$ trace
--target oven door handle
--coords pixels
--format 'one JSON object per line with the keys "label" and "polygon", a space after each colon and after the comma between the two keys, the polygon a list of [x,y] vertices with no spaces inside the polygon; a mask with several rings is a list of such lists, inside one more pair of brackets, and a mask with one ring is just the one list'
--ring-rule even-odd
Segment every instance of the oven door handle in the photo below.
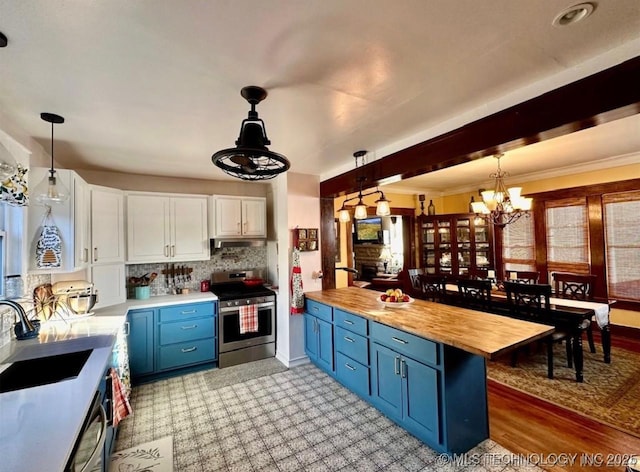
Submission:
{"label": "oven door handle", "polygon": [[[240,305],[236,306],[228,307],[223,307],[219,309],[220,314],[221,313],[238,312],[241,306],[246,306],[244,305]],[[265,303],[256,304],[256,305],[258,309],[263,308],[274,308],[276,303],[272,302],[267,302]]]}
{"label": "oven door handle", "polygon": [[100,417],[101,425],[101,433],[95,447],[88,460],[80,471],[81,472],[86,472],[94,467],[97,459],[98,455],[102,453],[103,447],[106,441],[107,423],[107,418],[105,410],[102,404],[98,404],[98,412]]}

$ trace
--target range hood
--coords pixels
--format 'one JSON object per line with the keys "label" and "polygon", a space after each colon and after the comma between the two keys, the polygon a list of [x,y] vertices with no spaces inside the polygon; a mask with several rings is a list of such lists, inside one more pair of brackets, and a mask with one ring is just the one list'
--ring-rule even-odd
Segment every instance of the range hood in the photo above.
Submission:
{"label": "range hood", "polygon": [[231,248],[258,247],[266,247],[266,239],[227,239],[223,238],[221,239],[211,239],[210,244],[212,249]]}

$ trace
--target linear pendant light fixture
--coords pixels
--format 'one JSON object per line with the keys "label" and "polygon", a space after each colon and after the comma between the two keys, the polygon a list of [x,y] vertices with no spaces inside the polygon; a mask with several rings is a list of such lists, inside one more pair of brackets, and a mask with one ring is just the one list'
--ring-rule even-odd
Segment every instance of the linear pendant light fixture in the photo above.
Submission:
{"label": "linear pendant light fixture", "polygon": [[267,97],[267,91],[257,86],[248,86],[241,89],[241,96],[246,99],[251,106],[247,119],[242,121],[239,137],[235,143],[236,147],[221,150],[212,155],[212,162],[229,175],[245,180],[262,180],[271,179],[290,168],[290,164],[286,157],[282,155],[269,150],[266,146],[272,144],[267,136],[264,122],[258,116],[255,106]]}
{"label": "linear pendant light fixture", "polygon": [[495,181],[494,190],[486,190],[481,193],[483,202],[471,202],[474,213],[486,219],[492,224],[497,227],[503,227],[515,221],[524,215],[528,216],[532,206],[532,198],[523,197],[520,195],[521,187],[506,188],[504,180],[509,174],[501,170],[500,163],[500,158],[505,155],[501,153],[495,156],[498,162],[497,172],[490,175]]}
{"label": "linear pendant light fixture", "polygon": [[[345,199],[339,211],[339,221],[344,222],[350,221],[350,210],[347,205],[347,202],[354,200],[358,200],[354,210],[354,219],[363,219],[367,218],[367,206],[363,201],[363,197],[378,194],[381,196],[376,201],[376,215],[381,216],[386,216],[390,215],[390,201],[386,199],[383,192],[377,189],[367,193],[362,194],[362,185],[366,178],[363,174],[358,179],[360,186],[360,190],[357,196],[355,197]],[[355,152],[353,155],[356,161],[356,169],[358,166],[358,159],[362,158],[362,162],[364,161],[364,157],[367,153],[366,149]]]}
{"label": "linear pendant light fixture", "polygon": [[51,113],[41,113],[41,119],[51,123],[51,167],[49,171],[49,175],[45,177],[41,183],[37,185],[33,192],[34,197],[37,202],[47,205],[53,203],[64,203],[69,197],[69,191],[64,185],[56,176],[56,171],[54,167],[54,124],[60,124],[64,123],[64,118],[59,115]]}

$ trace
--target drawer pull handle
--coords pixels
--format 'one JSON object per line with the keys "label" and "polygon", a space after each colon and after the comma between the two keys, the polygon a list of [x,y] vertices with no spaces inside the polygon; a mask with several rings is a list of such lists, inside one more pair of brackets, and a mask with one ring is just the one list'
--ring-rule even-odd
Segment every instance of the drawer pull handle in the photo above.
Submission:
{"label": "drawer pull handle", "polygon": [[315,306],[314,305],[313,310],[318,311],[319,311],[319,308]]}
{"label": "drawer pull handle", "polygon": [[344,336],[344,340],[348,342],[353,343],[355,342],[354,339],[350,338],[351,337]]}
{"label": "drawer pull handle", "polygon": [[399,375],[400,373],[400,369],[399,364],[400,358],[396,356],[394,360],[394,371],[395,375]]}
{"label": "drawer pull handle", "polygon": [[346,366],[349,370],[354,371],[356,370],[356,368],[347,363],[345,363],[345,368]]}
{"label": "drawer pull handle", "polygon": [[353,322],[347,319],[345,319],[344,322],[346,324],[351,325],[355,324]]}
{"label": "drawer pull handle", "polygon": [[392,337],[392,341],[393,340],[401,344],[408,344],[408,341],[406,341],[402,339],[396,337]]}
{"label": "drawer pull handle", "polygon": [[182,311],[181,314],[192,314],[196,313],[196,311],[194,308],[193,310],[187,311]]}
{"label": "drawer pull handle", "polygon": [[189,326],[181,326],[181,329],[184,330],[194,329],[198,327],[198,325],[196,324]]}
{"label": "drawer pull handle", "polygon": [[192,352],[198,349],[196,348],[198,347],[194,346],[193,347],[185,349],[181,349],[182,353],[187,353]]}

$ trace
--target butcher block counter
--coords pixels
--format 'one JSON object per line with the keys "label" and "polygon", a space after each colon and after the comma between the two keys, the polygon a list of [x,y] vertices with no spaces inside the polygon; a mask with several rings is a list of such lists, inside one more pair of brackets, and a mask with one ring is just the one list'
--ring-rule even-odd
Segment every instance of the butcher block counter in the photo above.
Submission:
{"label": "butcher block counter", "polygon": [[379,302],[380,293],[355,287],[348,287],[312,292],[305,292],[305,297],[361,316],[370,320],[378,322],[424,338],[458,348],[470,353],[479,355],[492,360],[506,352],[546,336],[554,331],[553,327],[448,305],[416,299],[413,303],[402,307],[390,308]]}
{"label": "butcher block counter", "polygon": [[389,418],[437,451],[449,454],[466,452],[489,437],[486,361],[553,333],[553,327],[427,301],[417,300],[405,306],[389,307],[379,301],[380,293],[362,288],[349,287],[305,293],[304,333],[305,353],[314,364],[382,412]]}

